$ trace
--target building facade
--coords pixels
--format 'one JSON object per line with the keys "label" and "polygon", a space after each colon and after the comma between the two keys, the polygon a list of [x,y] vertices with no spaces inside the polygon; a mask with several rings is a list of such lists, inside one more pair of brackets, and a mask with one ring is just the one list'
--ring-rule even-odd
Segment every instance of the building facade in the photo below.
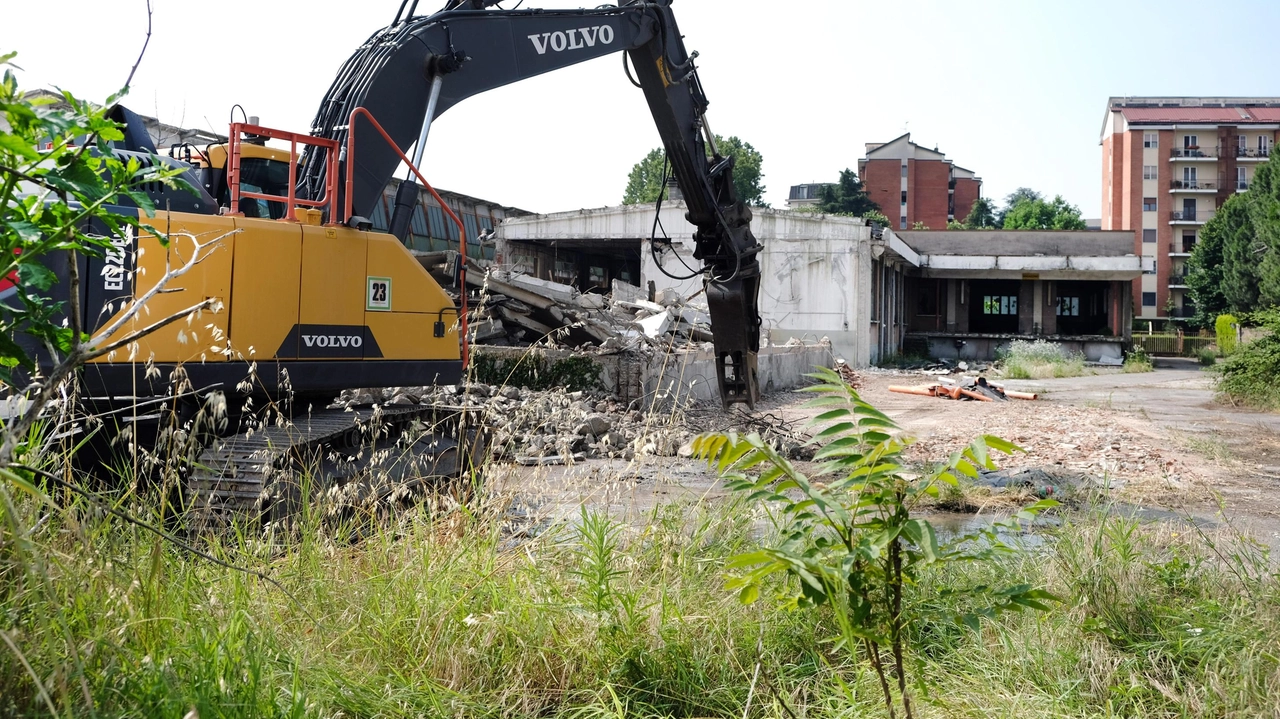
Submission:
{"label": "building facade", "polygon": [[973,171],[957,166],[936,149],[930,150],[911,141],[908,133],[886,143],[867,143],[865,157],[858,161],[858,174],[871,200],[877,204],[892,226],[902,230],[913,228],[919,223],[929,230],[944,230],[949,220],[962,220],[968,215],[974,203],[981,195],[981,179]]}
{"label": "building facade", "polygon": [[791,186],[787,203],[788,209],[795,209],[807,206],[816,205],[821,199],[821,193],[823,188],[834,183],[806,183],[808,184],[795,185]]}
{"label": "building facade", "polygon": [[1102,230],[1133,231],[1135,251],[1142,257],[1143,275],[1133,283],[1133,301],[1137,319],[1176,320],[1196,314],[1185,284],[1186,264],[1205,224],[1232,194],[1247,190],[1258,165],[1268,159],[1280,128],[1280,98],[1138,97],[1111,97],[1108,102],[1101,133],[1102,163]]}
{"label": "building facade", "polygon": [[[857,367],[906,353],[969,359],[991,359],[1014,339],[1038,338],[1061,343],[1093,360],[1119,362],[1130,335],[1132,312],[1129,285],[1141,270],[1128,232],[1046,231],[879,231],[862,219],[767,209],[753,210],[752,233],[761,242],[759,306],[763,344],[782,345],[794,340],[811,343],[827,338],[837,353]],[[685,298],[696,298],[704,292],[700,263],[693,259],[693,228],[684,217],[685,203],[676,201],[662,205],[661,223],[671,237],[651,247],[654,208],[633,205],[520,217],[507,220],[497,228],[497,269],[521,271],[516,260],[536,246],[587,255],[626,250],[639,255],[639,292],[670,290]]]}

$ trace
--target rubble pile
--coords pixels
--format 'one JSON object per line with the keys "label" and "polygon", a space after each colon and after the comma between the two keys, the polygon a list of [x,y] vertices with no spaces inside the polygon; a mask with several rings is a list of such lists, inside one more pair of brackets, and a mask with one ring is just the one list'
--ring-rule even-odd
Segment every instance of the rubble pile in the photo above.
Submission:
{"label": "rubble pile", "polygon": [[1089,476],[1095,484],[1177,507],[1193,499],[1201,499],[1205,491],[1205,479],[1154,438],[1136,431],[1114,414],[1099,409],[1073,407],[1055,403],[1009,402],[986,405],[992,409],[962,419],[956,418],[931,425],[905,453],[909,461],[928,464],[948,455],[982,433],[1011,440],[1024,451],[992,457],[1000,469],[1047,468]]}
{"label": "rubble pile", "polygon": [[575,347],[597,347],[603,350],[633,349],[663,344],[711,343],[710,316],[705,305],[668,289],[658,292],[652,302],[640,288],[614,280],[611,294],[581,293],[574,287],[521,274],[498,271],[484,272],[477,268],[467,282],[481,288],[482,302],[470,315],[471,340],[474,344],[519,347],[548,342]]}
{"label": "rubble pile", "polygon": [[601,392],[552,390],[538,391],[514,387],[473,384],[344,391],[335,406],[357,409],[377,404],[388,406],[423,404],[472,407],[481,410],[480,422],[492,430],[491,443],[494,459],[528,465],[561,464],[598,457],[630,459],[638,455],[676,456],[683,450],[687,453],[695,432],[686,428],[674,413],[648,414],[622,403],[614,396]]}

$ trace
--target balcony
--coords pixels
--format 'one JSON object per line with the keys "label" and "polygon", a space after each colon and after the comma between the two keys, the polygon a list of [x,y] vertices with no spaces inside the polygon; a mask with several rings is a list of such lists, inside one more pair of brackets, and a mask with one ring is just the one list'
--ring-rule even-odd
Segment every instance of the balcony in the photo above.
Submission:
{"label": "balcony", "polygon": [[1221,182],[1210,180],[1187,179],[1179,180],[1176,179],[1171,181],[1171,192],[1175,191],[1192,192],[1198,191],[1209,192],[1215,192],[1222,186]]}
{"label": "balcony", "polygon": [[1235,147],[1234,152],[1237,159],[1252,160],[1266,160],[1270,154],[1270,148],[1260,149],[1262,148],[1239,147]]}
{"label": "balcony", "polygon": [[1213,147],[1205,147],[1194,146],[1190,147],[1176,147],[1171,149],[1170,160],[1216,160],[1219,155],[1219,148],[1215,146]]}
{"label": "balcony", "polygon": [[1234,184],[1236,192],[1243,192],[1249,190],[1249,181],[1245,180],[1237,180]]}
{"label": "balcony", "polygon": [[1181,242],[1175,241],[1170,243],[1169,254],[1175,257],[1184,256],[1189,256],[1192,252],[1196,243],[1193,241],[1185,241]]}
{"label": "balcony", "polygon": [[1184,210],[1182,211],[1172,211],[1170,214],[1170,220],[1171,224],[1203,224],[1214,217],[1214,211],[1192,211]]}

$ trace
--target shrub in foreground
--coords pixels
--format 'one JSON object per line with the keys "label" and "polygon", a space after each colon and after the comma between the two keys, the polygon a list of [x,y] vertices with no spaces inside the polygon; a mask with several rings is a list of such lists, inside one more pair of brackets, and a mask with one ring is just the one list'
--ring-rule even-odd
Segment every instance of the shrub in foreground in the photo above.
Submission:
{"label": "shrub in foreground", "polygon": [[1280,310],[1274,309],[1254,314],[1253,318],[1261,324],[1268,333],[1241,346],[1221,364],[1217,370],[1220,374],[1217,389],[1226,400],[1262,409],[1280,409]]}
{"label": "shrub in foreground", "polygon": [[1060,344],[1043,340],[1028,341],[1015,339],[1001,354],[1004,376],[1011,379],[1042,379],[1058,377],[1074,377],[1084,374],[1084,355],[1070,351]]}
{"label": "shrub in foreground", "polygon": [[[765,582],[779,574],[792,579],[777,594],[785,608],[828,608],[839,630],[838,646],[845,655],[867,665],[877,677],[886,710],[891,718],[899,707],[908,719],[915,717],[909,685],[923,685],[924,674],[908,675],[910,634],[928,621],[952,621],[978,630],[982,618],[993,618],[1004,611],[1025,609],[1048,610],[1054,595],[1026,584],[1004,587],[961,582],[949,588],[947,608],[930,612],[919,601],[915,587],[924,573],[951,565],[978,563],[1013,550],[1002,542],[994,526],[942,542],[933,526],[915,511],[924,499],[937,497],[941,487],[957,487],[962,476],[977,476],[980,469],[994,469],[988,449],[1009,453],[1019,448],[992,436],[981,437],[922,476],[908,475],[900,464],[901,453],[910,443],[887,416],[867,404],[835,371],[823,368],[811,376],[822,383],[805,389],[822,395],[806,406],[827,409],[812,422],[821,428],[812,441],[822,447],[814,455],[815,468],[807,475],[755,434],[744,437],[731,433],[704,435],[694,441],[695,454],[716,466],[733,491],[772,506],[780,518],[780,540],[735,557],[728,566],[740,573],[728,583],[748,605],[775,586]],[[1014,519],[1031,520],[1038,511],[1058,504],[1046,499],[1018,513]]]}
{"label": "shrub in foreground", "polygon": [[1123,364],[1123,372],[1128,373],[1139,373],[1150,372],[1154,370],[1153,362],[1141,346],[1135,346],[1132,350],[1126,357]]}

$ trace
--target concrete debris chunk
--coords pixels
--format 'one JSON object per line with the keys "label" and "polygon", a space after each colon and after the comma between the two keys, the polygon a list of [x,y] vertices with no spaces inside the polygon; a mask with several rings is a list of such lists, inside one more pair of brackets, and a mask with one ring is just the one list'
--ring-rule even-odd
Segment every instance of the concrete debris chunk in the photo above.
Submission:
{"label": "concrete debris chunk", "polygon": [[614,280],[607,295],[598,291],[582,292],[572,286],[519,273],[484,269],[469,260],[468,285],[479,293],[470,305],[468,335],[472,344],[518,347],[535,345],[568,347],[587,352],[608,353],[635,351],[652,354],[661,349],[681,348],[696,349],[702,344],[712,341],[711,320],[702,293],[688,299],[669,287],[657,292],[652,300],[643,288]]}

